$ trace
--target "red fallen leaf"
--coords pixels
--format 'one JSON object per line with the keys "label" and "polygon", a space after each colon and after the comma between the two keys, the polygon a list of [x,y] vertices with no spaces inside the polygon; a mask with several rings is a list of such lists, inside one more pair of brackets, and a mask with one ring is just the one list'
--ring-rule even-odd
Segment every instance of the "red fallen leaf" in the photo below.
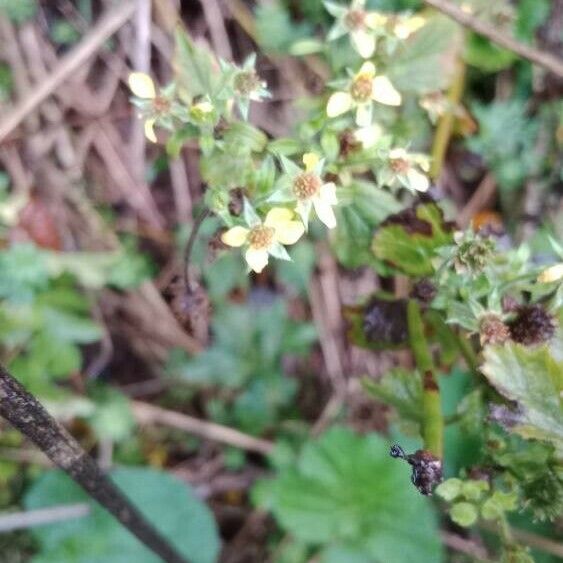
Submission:
{"label": "red fallen leaf", "polygon": [[34,243],[40,247],[55,250],[62,250],[62,243],[55,219],[50,209],[42,200],[35,196],[32,196],[29,201],[19,213],[17,229],[23,231]]}

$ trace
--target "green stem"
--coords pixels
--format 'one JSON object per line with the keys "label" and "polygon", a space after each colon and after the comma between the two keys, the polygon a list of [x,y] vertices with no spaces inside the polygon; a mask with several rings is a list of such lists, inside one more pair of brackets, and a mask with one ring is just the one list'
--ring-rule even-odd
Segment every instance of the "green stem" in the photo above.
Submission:
{"label": "green stem", "polygon": [[418,303],[414,300],[409,300],[407,308],[407,315],[410,346],[418,369],[423,376],[423,398],[422,431],[424,443],[424,448],[441,460],[443,456],[443,443],[444,421],[442,413],[439,388],[435,378],[433,361],[424,333],[423,321]]}
{"label": "green stem", "polygon": [[455,76],[448,92],[448,100],[452,107],[446,111],[439,121],[434,138],[431,156],[432,157],[431,164],[430,175],[434,180],[438,179],[442,171],[445,155],[452,135],[455,118],[455,109],[460,103],[464,88],[465,80],[465,64],[460,59],[457,63],[457,67]]}
{"label": "green stem", "polygon": [[479,363],[477,355],[471,343],[469,336],[462,334],[451,329],[454,334],[459,347],[461,353],[469,369],[475,374],[479,374]]}

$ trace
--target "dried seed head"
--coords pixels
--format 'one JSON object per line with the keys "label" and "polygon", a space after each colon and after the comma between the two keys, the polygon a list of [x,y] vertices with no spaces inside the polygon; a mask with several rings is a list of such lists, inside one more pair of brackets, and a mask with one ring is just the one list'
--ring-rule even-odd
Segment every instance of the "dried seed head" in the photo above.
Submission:
{"label": "dried seed head", "polygon": [[430,303],[435,297],[437,292],[436,288],[433,283],[429,280],[425,278],[416,282],[413,287],[411,291],[411,297],[423,303]]}
{"label": "dried seed head", "polygon": [[514,341],[528,346],[545,342],[551,339],[555,333],[556,323],[554,317],[550,314],[540,305],[535,305],[523,306],[518,309],[518,315],[509,325],[511,336]]}
{"label": "dried seed head", "polygon": [[355,101],[359,103],[365,103],[371,100],[372,95],[373,91],[373,79],[370,75],[364,74],[359,74],[353,81],[350,87],[350,94]]}
{"label": "dried seed head", "polygon": [[242,188],[233,188],[229,193],[229,198],[228,209],[230,214],[237,217],[243,213],[244,203],[245,190]]}
{"label": "dried seed head", "polygon": [[481,319],[479,327],[480,341],[482,346],[502,344],[511,338],[509,337],[511,336],[509,327],[496,315],[487,315]]}
{"label": "dried seed head", "polygon": [[312,172],[305,172],[298,175],[295,179],[293,185],[293,192],[298,200],[306,200],[318,194],[322,184],[320,177]]}
{"label": "dried seed head", "polygon": [[345,130],[339,137],[339,151],[341,156],[346,157],[352,153],[357,151],[362,148],[362,143],[357,140],[355,136],[353,131],[349,130]]}
{"label": "dried seed head", "polygon": [[478,273],[482,271],[491,259],[495,249],[495,242],[489,238],[484,238],[478,235],[474,238],[463,241],[459,244],[455,259],[456,267],[462,270],[468,270],[474,273]]}
{"label": "dried seed head", "polygon": [[409,463],[412,467],[412,471],[411,480],[420,493],[427,496],[432,495],[433,490],[443,479],[442,464],[441,460],[426,450],[418,450],[413,454],[406,455],[404,451],[399,445],[396,444],[391,447],[390,452],[391,457],[403,459]]}
{"label": "dried seed head", "polygon": [[269,248],[268,247],[272,244],[275,231],[272,227],[268,227],[263,225],[260,225],[253,228],[248,235],[248,241],[250,247],[257,250]]}
{"label": "dried seed head", "polygon": [[361,29],[365,26],[366,11],[359,9],[353,9],[349,10],[344,19],[344,22],[347,28],[351,31]]}
{"label": "dried seed head", "polygon": [[234,78],[233,86],[236,93],[242,96],[248,96],[258,89],[260,87],[261,83],[260,79],[255,70],[253,69],[239,72]]}

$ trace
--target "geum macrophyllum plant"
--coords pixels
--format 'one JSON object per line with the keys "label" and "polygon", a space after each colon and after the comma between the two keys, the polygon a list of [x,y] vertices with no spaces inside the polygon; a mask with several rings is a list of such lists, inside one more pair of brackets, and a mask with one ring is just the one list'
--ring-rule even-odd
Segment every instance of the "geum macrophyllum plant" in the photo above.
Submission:
{"label": "geum macrophyllum plant", "polygon": [[232,75],[232,80],[228,87],[223,92],[222,96],[235,101],[242,117],[244,120],[248,120],[249,106],[251,101],[261,102],[264,99],[272,97],[266,86],[266,82],[261,79],[255,70],[256,54],[252,53],[244,62],[242,67],[220,60],[221,68],[224,73]]}
{"label": "geum macrophyllum plant", "polygon": [[429,170],[429,160],[427,156],[422,154],[412,154],[401,148],[396,148],[389,152],[387,163],[378,171],[378,181],[383,185],[387,185],[393,188],[405,187],[413,192],[426,192],[429,187],[429,180],[426,174]]}
{"label": "geum macrophyllum plant", "polygon": [[333,182],[324,183],[322,179],[324,160],[314,153],[306,153],[302,159],[306,170],[300,168],[290,160],[282,156],[281,161],[284,173],[277,183],[276,188],[269,201],[274,202],[295,203],[295,209],[301,218],[307,230],[311,210],[313,207],[318,217],[330,230],[336,226],[336,218],[332,207],[337,204],[336,187]]}
{"label": "geum macrophyllum plant", "polygon": [[401,95],[392,84],[388,77],[381,75],[376,75],[376,68],[372,62],[364,62],[359,71],[349,82],[346,90],[333,93],[329,98],[326,109],[328,117],[337,117],[353,109],[356,111],[356,124],[361,127],[366,127],[372,124],[373,101],[390,106],[400,106],[402,101]]}
{"label": "geum macrophyllum plant", "polygon": [[374,54],[377,39],[375,31],[386,23],[387,19],[384,15],[374,12],[367,12],[365,9],[365,0],[353,0],[348,8],[333,2],[324,2],[324,6],[330,14],[337,19],[327,36],[327,41],[333,41],[349,33],[351,43],[358,54],[365,59],[369,58]]}
{"label": "geum macrophyllum plant", "polygon": [[154,129],[156,125],[171,131],[175,130],[175,121],[185,123],[194,122],[200,124],[214,113],[214,106],[207,100],[202,100],[188,107],[178,102],[176,95],[176,85],[172,83],[158,90],[150,76],[141,72],[134,72],[129,75],[128,84],[134,96],[131,100],[140,110],[140,116],[144,121],[144,128],[145,136],[152,142],[156,143],[157,139]]}
{"label": "geum macrophyllum plant", "polygon": [[273,208],[267,214],[263,222],[247,200],[245,200],[244,217],[247,226],[234,226],[222,234],[221,239],[226,245],[233,247],[246,246],[245,259],[251,269],[256,273],[260,273],[268,263],[269,256],[284,260],[291,260],[283,245],[291,245],[296,243],[303,234],[305,229],[302,223],[293,219],[293,212],[285,208]]}

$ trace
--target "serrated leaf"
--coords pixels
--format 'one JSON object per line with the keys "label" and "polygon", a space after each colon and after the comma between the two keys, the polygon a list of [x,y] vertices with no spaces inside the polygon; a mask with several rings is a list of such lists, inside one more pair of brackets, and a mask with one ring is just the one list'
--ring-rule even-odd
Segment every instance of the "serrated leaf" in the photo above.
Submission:
{"label": "serrated leaf", "polygon": [[419,423],[422,415],[422,385],[420,375],[416,372],[411,372],[401,368],[396,368],[386,372],[384,376],[377,382],[368,379],[364,379],[363,383],[364,387],[369,394],[396,408],[401,418],[410,420]]}
{"label": "serrated leaf", "polygon": [[527,439],[535,439],[549,441],[555,446],[559,457],[563,457],[563,412],[562,408],[563,374],[563,363],[555,360],[546,346],[532,348],[509,342],[503,346],[487,346],[484,351],[485,362],[481,369],[488,380],[503,396],[517,404],[507,429],[518,434]]}
{"label": "serrated leaf", "polygon": [[442,211],[436,204],[430,203],[416,206],[389,217],[376,232],[372,244],[372,249],[376,257],[384,261],[404,274],[422,277],[432,275],[434,271],[432,261],[438,248],[450,244],[453,240],[451,228],[444,220]]}
{"label": "serrated leaf", "polygon": [[196,45],[193,41],[182,29],[178,27],[175,34],[175,41],[176,47],[172,64],[174,69],[176,80],[180,90],[184,92],[191,98],[198,96],[208,95],[212,97],[216,92],[218,81],[218,65],[210,51]]}
{"label": "serrated leaf", "polygon": [[459,26],[444,16],[435,16],[423,27],[409,38],[393,59],[387,71],[389,77],[394,85],[401,91],[415,92],[420,94],[445,88],[450,82],[455,71],[456,60],[462,43],[462,36]]}
{"label": "serrated leaf", "polygon": [[377,561],[392,561],[396,563],[406,563],[415,559],[419,562],[438,563],[443,559],[434,515],[428,500],[417,493],[414,488],[405,486],[409,471],[406,464],[397,465],[388,455],[388,444],[379,435],[358,436],[348,429],[337,427],[329,431],[319,439],[306,444],[296,465],[281,470],[280,476],[270,483],[269,500],[274,515],[283,527],[300,541],[313,545],[330,543],[333,548],[367,555]]}
{"label": "serrated leaf", "polygon": [[[40,545],[40,551],[33,559],[33,563],[91,563],[98,560],[107,563],[121,563],[133,561],[137,563],[159,563],[160,559],[151,552],[75,484],[70,478],[60,471],[50,471],[39,478],[25,496],[24,503],[27,510],[43,508],[65,504],[87,502],[90,507],[90,514],[83,518],[75,519],[34,528],[33,533]],[[189,486],[166,473],[146,468],[120,468],[112,471],[112,479],[135,504],[149,521],[186,557],[193,563],[214,563],[217,559],[219,548],[219,540],[215,523],[211,512],[195,495]]]}

